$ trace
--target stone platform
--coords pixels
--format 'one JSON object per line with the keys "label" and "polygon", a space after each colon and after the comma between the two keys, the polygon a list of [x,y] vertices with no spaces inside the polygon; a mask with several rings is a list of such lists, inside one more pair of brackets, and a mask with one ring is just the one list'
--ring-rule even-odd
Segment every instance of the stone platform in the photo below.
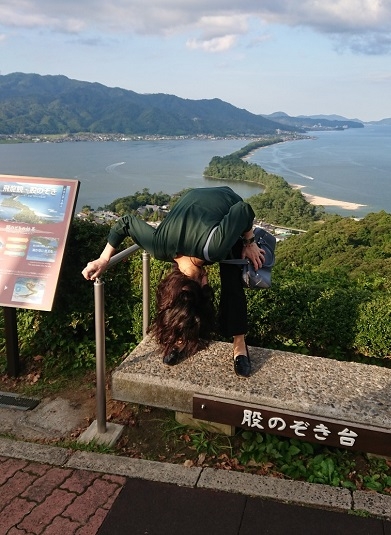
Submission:
{"label": "stone platform", "polygon": [[336,361],[331,359],[253,347],[249,347],[252,364],[252,375],[247,379],[238,378],[233,371],[232,344],[213,341],[207,349],[173,367],[164,365],[155,343],[150,337],[146,337],[112,374],[112,395],[114,399],[162,408],[192,414],[194,395],[206,395],[214,398],[293,413],[317,420],[324,418],[345,424],[366,426],[388,434],[391,455],[391,370],[371,365]]}

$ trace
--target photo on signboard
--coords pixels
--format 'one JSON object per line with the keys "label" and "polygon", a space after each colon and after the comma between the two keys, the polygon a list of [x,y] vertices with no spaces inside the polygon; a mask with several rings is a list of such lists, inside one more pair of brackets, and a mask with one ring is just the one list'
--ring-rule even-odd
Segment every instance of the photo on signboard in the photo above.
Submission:
{"label": "photo on signboard", "polygon": [[42,262],[53,262],[55,261],[58,248],[58,238],[51,238],[40,236],[33,236],[30,241],[27,254],[27,260]]}
{"label": "photo on signboard", "polygon": [[10,181],[2,186],[1,192],[0,211],[0,220],[31,224],[59,223],[64,220],[66,208],[70,190],[70,186],[62,185],[37,183],[31,184]]}
{"label": "photo on signboard", "polygon": [[44,279],[28,277],[17,277],[13,290],[12,301],[17,302],[22,302],[27,303],[38,304],[42,302],[44,295],[46,285],[46,281]]}

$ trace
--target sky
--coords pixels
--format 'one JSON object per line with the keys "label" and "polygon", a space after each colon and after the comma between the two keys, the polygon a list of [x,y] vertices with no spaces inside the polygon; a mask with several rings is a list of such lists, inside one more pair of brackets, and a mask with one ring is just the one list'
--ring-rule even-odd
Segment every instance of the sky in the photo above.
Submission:
{"label": "sky", "polygon": [[391,0],[0,0],[0,75],[16,72],[61,75],[74,79],[127,89],[140,93],[165,93],[192,100],[217,98],[256,114],[270,114],[281,110],[291,116],[305,115],[334,114],[364,121],[374,121],[391,117]]}

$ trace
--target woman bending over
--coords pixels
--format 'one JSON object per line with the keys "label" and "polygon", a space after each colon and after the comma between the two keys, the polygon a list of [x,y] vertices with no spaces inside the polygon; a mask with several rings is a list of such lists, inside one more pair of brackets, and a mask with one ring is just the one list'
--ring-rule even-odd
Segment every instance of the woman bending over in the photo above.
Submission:
{"label": "woman bending over", "polygon": [[[250,205],[246,202],[229,187],[212,187],[191,190],[184,194],[156,229],[134,215],[127,215],[119,219],[110,231],[107,244],[98,259],[88,263],[82,274],[89,281],[99,277],[123,240],[127,236],[157,259],[173,262],[173,270],[160,283],[157,290],[157,314],[150,330],[161,348],[165,365],[174,365],[208,345],[214,329],[216,316],[212,289],[208,284],[205,266],[230,258],[248,258],[257,270],[264,261],[264,252],[254,241],[253,227],[254,213]],[[221,294],[218,315],[218,323],[222,336],[233,338],[234,372],[241,377],[248,377],[251,372],[251,364],[245,339],[248,328],[246,298],[241,279],[241,267],[237,265],[220,263]]]}

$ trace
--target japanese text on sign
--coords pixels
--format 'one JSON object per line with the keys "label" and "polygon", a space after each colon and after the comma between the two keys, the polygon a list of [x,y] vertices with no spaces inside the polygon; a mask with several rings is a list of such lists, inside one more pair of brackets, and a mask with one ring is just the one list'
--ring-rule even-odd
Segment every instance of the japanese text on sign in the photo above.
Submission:
{"label": "japanese text on sign", "polygon": [[[266,432],[275,429],[282,432],[288,425],[285,419],[279,416],[270,417],[263,422],[262,412],[245,409],[243,411],[243,418],[241,423],[242,427],[246,425],[250,428],[255,428],[258,430],[263,430]],[[301,438],[306,437],[311,433],[313,437],[319,441],[324,441],[332,432],[327,426],[321,423],[311,427],[311,423],[300,420],[293,420],[293,424],[289,425],[289,428],[293,430],[296,436]],[[358,435],[358,434],[346,427],[337,433],[340,446],[349,447],[353,446]]]}

